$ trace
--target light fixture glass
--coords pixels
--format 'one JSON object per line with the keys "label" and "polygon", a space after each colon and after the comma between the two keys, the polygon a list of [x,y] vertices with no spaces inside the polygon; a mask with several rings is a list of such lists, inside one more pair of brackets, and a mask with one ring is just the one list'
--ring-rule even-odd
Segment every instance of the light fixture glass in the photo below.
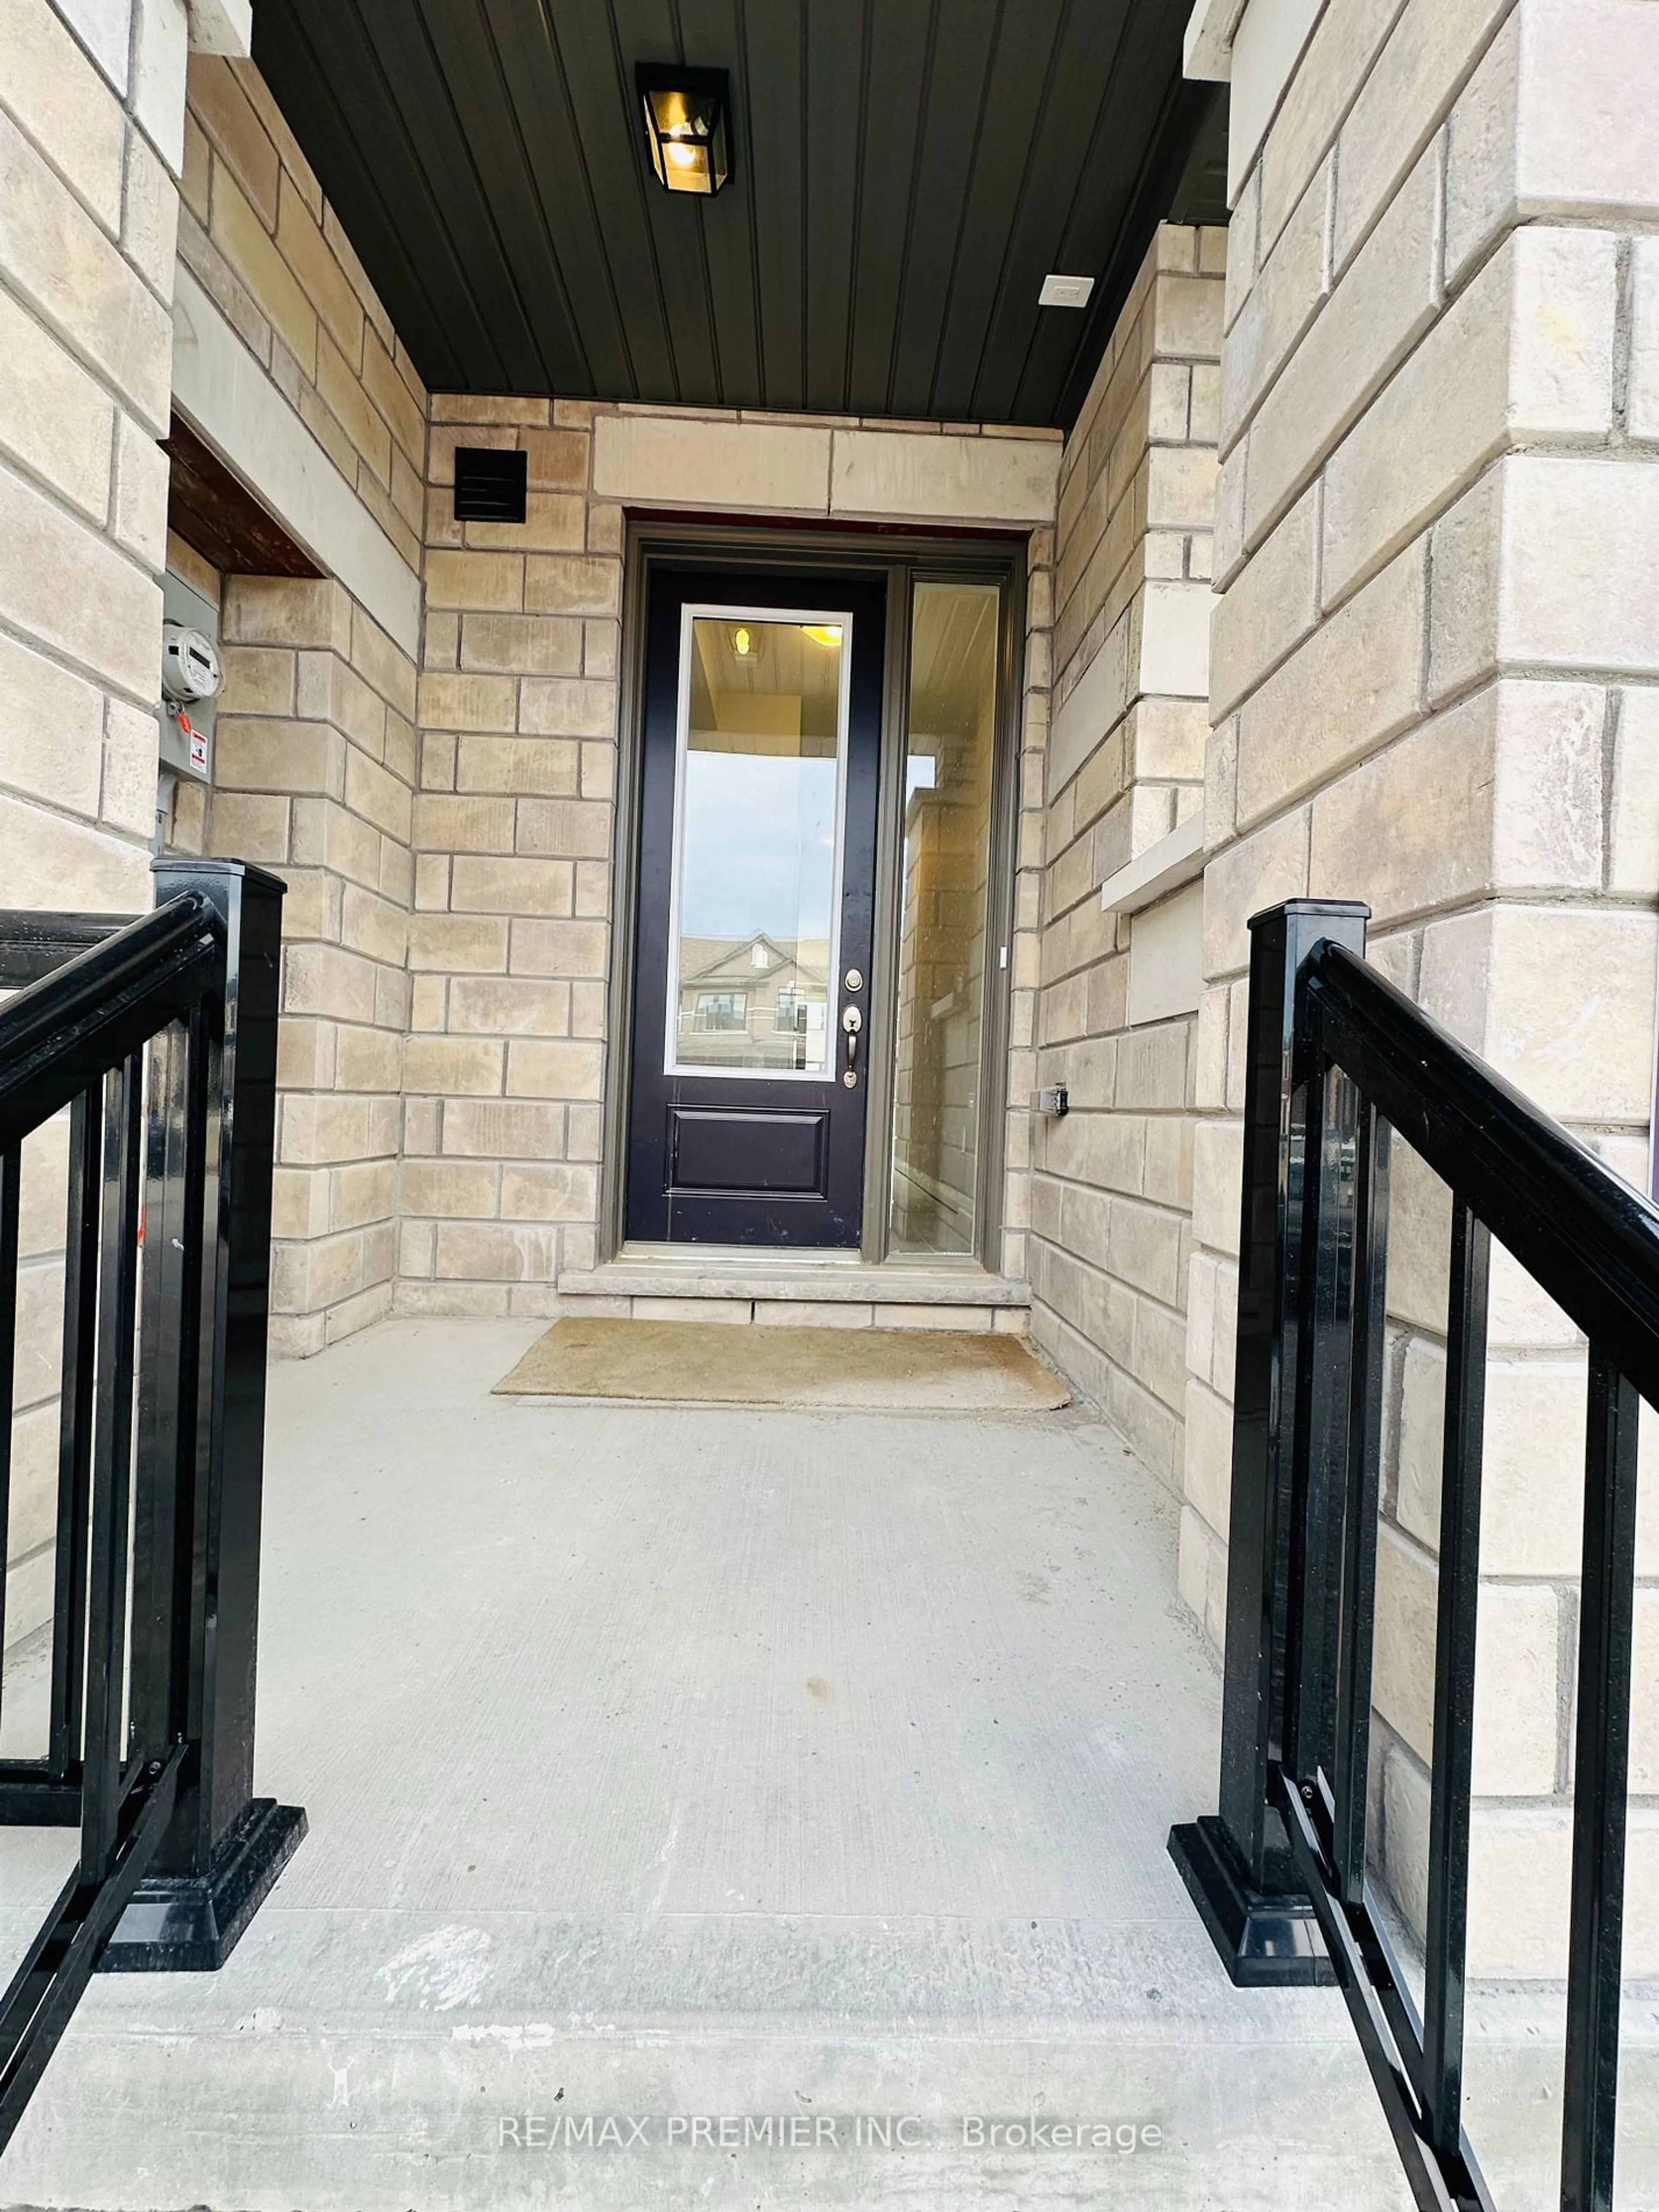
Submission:
{"label": "light fixture glass", "polygon": [[804,634],[815,642],[828,648],[838,648],[842,640],[842,630],[840,625],[802,625]]}
{"label": "light fixture glass", "polygon": [[713,196],[726,180],[729,172],[727,125],[727,78],[725,70],[679,66],[640,64],[635,74],[653,173],[668,191]]}

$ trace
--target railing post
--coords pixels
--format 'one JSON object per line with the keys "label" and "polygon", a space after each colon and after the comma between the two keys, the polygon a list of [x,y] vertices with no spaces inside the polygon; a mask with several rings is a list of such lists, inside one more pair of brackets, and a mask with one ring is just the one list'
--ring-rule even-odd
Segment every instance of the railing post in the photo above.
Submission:
{"label": "railing post", "polygon": [[205,1030],[205,1079],[199,1087],[202,1164],[206,1204],[197,1412],[186,1452],[194,1469],[185,1526],[173,1530],[177,1571],[171,1663],[151,1650],[143,1680],[149,1728],[169,1730],[193,1747],[173,1819],[154,1865],[126,1910],[104,1960],[105,1971],[201,1971],[221,1966],[305,1832],[304,1812],[252,1796],[283,884],[257,868],[238,861],[179,859],[155,862],[158,904],[191,890],[209,899],[225,923],[224,1002]]}
{"label": "railing post", "polygon": [[1305,1984],[1332,1979],[1310,1902],[1300,1886],[1281,1820],[1269,1802],[1269,1771],[1280,1755],[1285,1720],[1285,1651],[1290,1552],[1287,1500],[1296,1416],[1295,1357],[1305,1110],[1296,1060],[1297,976],[1313,947],[1327,939],[1363,957],[1369,908],[1354,902],[1294,900],[1253,916],[1245,1087],[1239,1284],[1218,1814],[1172,1829],[1169,1848],[1235,1984]]}

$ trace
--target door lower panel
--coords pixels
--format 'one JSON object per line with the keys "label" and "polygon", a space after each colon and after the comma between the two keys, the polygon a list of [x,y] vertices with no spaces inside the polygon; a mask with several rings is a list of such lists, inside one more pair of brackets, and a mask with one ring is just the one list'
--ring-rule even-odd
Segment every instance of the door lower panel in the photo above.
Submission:
{"label": "door lower panel", "polygon": [[722,1109],[690,1109],[671,1107],[668,1150],[671,1206],[678,1194],[765,1195],[774,1194],[826,1198],[830,1121],[827,1113],[745,1112]]}

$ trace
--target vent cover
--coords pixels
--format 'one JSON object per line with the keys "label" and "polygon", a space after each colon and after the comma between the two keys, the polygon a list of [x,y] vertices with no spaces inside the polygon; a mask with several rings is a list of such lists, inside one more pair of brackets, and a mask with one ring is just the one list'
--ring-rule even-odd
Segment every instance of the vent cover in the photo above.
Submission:
{"label": "vent cover", "polygon": [[527,455],[520,451],[457,447],[454,458],[454,518],[459,521],[472,520],[522,525],[526,520],[527,487]]}

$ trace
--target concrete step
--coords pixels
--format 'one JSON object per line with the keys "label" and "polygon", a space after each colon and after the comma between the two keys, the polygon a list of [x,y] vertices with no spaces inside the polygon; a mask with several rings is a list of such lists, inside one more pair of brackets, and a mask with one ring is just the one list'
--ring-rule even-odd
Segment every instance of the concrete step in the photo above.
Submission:
{"label": "concrete step", "polygon": [[1243,1996],[1228,1990],[1202,1936],[1188,1928],[668,1914],[624,1923],[527,1916],[293,1911],[273,1901],[219,1977],[100,1979],[0,2172],[0,2203],[106,2212],[203,2205],[216,2212],[499,2212],[503,2206],[851,2208],[891,2204],[946,2212],[1048,2203],[1395,2212],[1407,2202],[1358,2060],[1329,1992]]}
{"label": "concrete step", "polygon": [[597,1268],[561,1273],[556,1287],[562,1309],[599,1316],[658,1319],[719,1319],[743,1322],[1026,1331],[1030,1299],[1030,1285],[994,1274],[972,1261],[893,1262],[872,1267],[852,1258],[681,1251],[624,1255]]}

